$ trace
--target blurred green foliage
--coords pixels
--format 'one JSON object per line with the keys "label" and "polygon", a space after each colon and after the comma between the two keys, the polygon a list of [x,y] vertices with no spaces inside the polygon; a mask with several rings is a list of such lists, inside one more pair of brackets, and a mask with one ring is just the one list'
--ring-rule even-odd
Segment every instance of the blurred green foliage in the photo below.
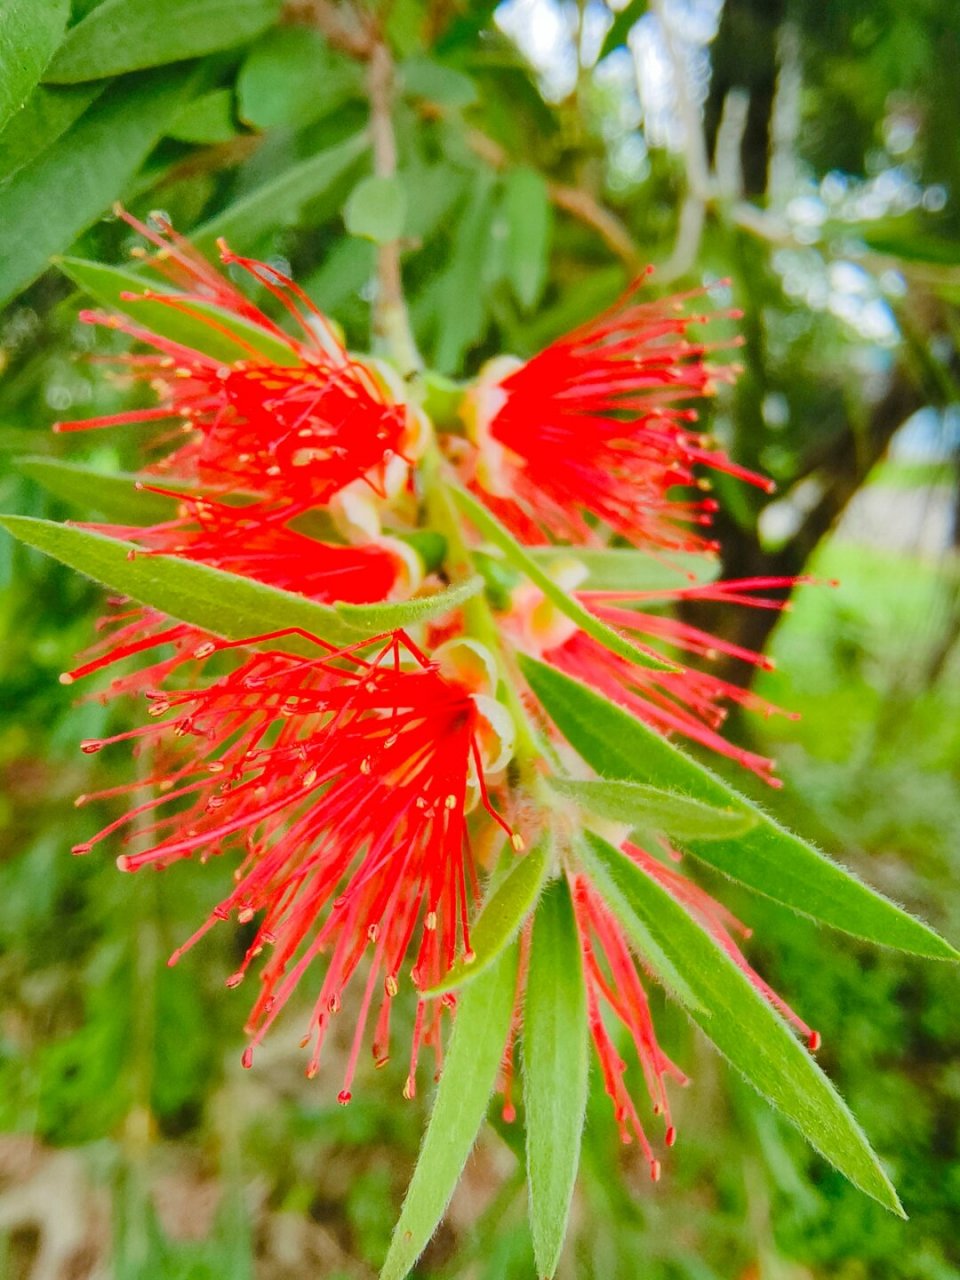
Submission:
{"label": "blurred green foliage", "polygon": [[[86,358],[116,348],[116,336],[77,324],[82,298],[46,261],[58,252],[122,263],[134,239],[108,209],[120,197],[140,216],[160,206],[180,229],[288,267],[358,348],[369,346],[374,256],[384,217],[402,219],[405,273],[417,335],[435,368],[458,375],[505,348],[524,356],[610,302],[648,260],[667,264],[660,283],[732,281],[719,298],[743,309],[743,374],[710,423],[741,461],[771,471],[782,489],[775,498],[724,485],[728,574],[810,571],[843,587],[805,587],[771,641],[780,670],[761,679],[762,693],[804,718],[733,726],[779,755],[786,788],[761,799],[956,941],[960,936],[960,705],[957,553],[864,548],[853,535],[821,541],[866,478],[894,514],[899,492],[955,504],[956,466],[945,444],[934,461],[872,471],[898,427],[920,409],[942,427],[956,399],[960,231],[960,27],[952,0],[731,1],[719,6],[630,3],[616,20],[599,5],[399,1],[381,11],[396,60],[400,178],[388,201],[371,198],[367,152],[364,66],[348,52],[349,11],[314,4],[245,2],[240,26],[217,5],[129,6],[153,26],[144,35],[115,0],[74,0],[69,39],[56,56],[57,4],[33,30],[15,2],[0,14],[0,56],[23,47],[0,147],[0,506],[19,513],[79,518],[17,470],[18,455],[61,456],[128,471],[143,457],[135,430],[52,438],[51,420],[106,412],[129,399]],[[172,875],[121,878],[104,852],[74,860],[67,851],[115,812],[110,802],[75,811],[73,796],[126,780],[123,753],[85,758],[76,743],[123,727],[130,710],[72,698],[55,678],[90,641],[101,594],[82,579],[4,539],[0,544],[0,772],[0,986],[0,1277],[93,1276],[109,1255],[116,1278],[371,1277],[382,1258],[418,1146],[424,1106],[401,1102],[402,1064],[364,1074],[349,1109],[333,1106],[337,1045],[317,1082],[304,1082],[293,1008],[248,1075],[238,1069],[246,995],[222,990],[244,947],[230,928],[215,931],[173,971],[164,962],[216,901],[218,868],[183,865]],[[564,1276],[666,1280],[953,1280],[960,1275],[960,1025],[952,970],[842,941],[727,883],[712,887],[756,930],[751,959],[825,1036],[821,1059],[887,1161],[912,1220],[903,1225],[856,1193],[755,1101],[654,992],[664,1045],[695,1079],[676,1102],[680,1141],[656,1190],[594,1087]],[[518,1280],[534,1275],[514,1129],[495,1121],[417,1275]],[[656,102],[649,61],[639,97],[626,39],[687,83],[704,135],[664,145],[657,120],[682,118],[683,97]],[[570,33],[536,70],[501,28],[529,38],[557,15]],[[754,614],[723,625],[745,643],[764,643],[771,618]],[[599,67],[586,54],[599,29],[609,32]],[[656,14],[672,15],[672,43],[657,42]]]}

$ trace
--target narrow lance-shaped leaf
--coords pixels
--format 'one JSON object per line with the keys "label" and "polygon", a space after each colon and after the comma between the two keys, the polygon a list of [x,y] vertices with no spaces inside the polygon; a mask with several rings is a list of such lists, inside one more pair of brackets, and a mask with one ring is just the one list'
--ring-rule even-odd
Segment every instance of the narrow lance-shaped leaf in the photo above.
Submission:
{"label": "narrow lance-shaped leaf", "polygon": [[37,86],[25,104],[8,122],[0,134],[0,179],[6,179],[34,160],[72,126],[87,109],[107,88],[109,81],[101,81],[79,86]]}
{"label": "narrow lance-shaped leaf", "polygon": [[517,857],[511,849],[508,855],[514,859],[514,864],[485,903],[469,934],[473,957],[469,964],[462,958],[454,964],[442,982],[429,991],[428,995],[440,995],[473,981],[489,967],[512,941],[537,901],[549,864],[550,845],[546,839],[542,839],[526,854]]}
{"label": "narrow lance-shaped leaf", "polygon": [[[159,609],[172,617],[234,641],[287,629],[305,632],[334,644],[353,645],[375,628],[362,624],[359,629],[340,616],[339,609],[317,603],[304,597],[198,563],[163,555],[147,554],[132,544],[89,531],[27,517],[5,516],[0,523],[19,539],[119,592]],[[417,620],[442,615],[479,587],[479,580],[420,601],[405,602]],[[306,638],[292,636],[281,646],[314,657],[319,651]],[[359,621],[366,616],[362,612],[352,616]]]}
{"label": "narrow lance-shaped leaf", "polygon": [[552,883],[540,904],[534,920],[524,1013],[523,1068],[530,1220],[538,1276],[547,1278],[554,1275],[563,1244],[579,1160],[588,1088],[588,1029],[585,986],[573,907],[565,878]]}
{"label": "narrow lance-shaped leaf", "polygon": [[552,224],[552,208],[545,179],[535,170],[521,166],[513,171],[504,179],[503,215],[506,221],[506,270],[516,297],[524,309],[530,310],[539,300],[546,282]]}
{"label": "narrow lance-shaped leaf", "polygon": [[623,636],[591,614],[550,577],[495,516],[470,494],[457,486],[451,486],[452,495],[463,513],[483,536],[502,551],[507,560],[532,581],[555,606],[588,634],[612,651],[638,665],[661,670],[673,670],[672,665],[638,648]]}
{"label": "narrow lance-shaped leaf", "polygon": [[137,487],[139,476],[122,473],[101,473],[90,467],[57,459],[29,457],[16,461],[17,469],[55,496],[73,504],[86,512],[93,512],[115,523],[129,525],[146,525],[165,521],[175,517],[175,500]]}
{"label": "narrow lance-shaped leaf", "polygon": [[360,133],[291,167],[248,193],[194,230],[190,235],[195,247],[205,252],[212,252],[219,237],[229,240],[232,249],[245,250],[265,233],[295,218],[304,204],[322,194],[348,172],[364,153],[369,145],[367,134]]}
{"label": "narrow lance-shaped leaf", "polygon": [[[601,838],[588,832],[585,838],[588,867],[599,864],[617,882],[632,911],[641,919],[664,953],[681,967],[701,1007],[686,1010],[720,1052],[766,1100],[784,1115],[819,1152],[855,1185],[899,1216],[905,1216],[896,1193],[848,1108],[807,1050],[726,953],[664,888],[643,872],[636,864]],[[656,972],[658,963],[653,956],[644,956]]]}
{"label": "narrow lance-shaped leaf", "polygon": [[466,989],[459,1002],[456,1019],[428,1127],[381,1274],[381,1280],[404,1280],[431,1238],[444,1213],[481,1127],[496,1080],[509,1028],[516,986],[517,947],[504,951],[489,969]]}
{"label": "narrow lance-shaped leaf", "polygon": [[0,128],[22,107],[62,38],[69,12],[69,0],[5,0],[0,9]]}
{"label": "narrow lance-shaped leaf", "polygon": [[662,558],[634,548],[593,548],[558,546],[538,546],[526,548],[529,555],[542,569],[547,570],[555,563],[575,560],[586,567],[588,575],[582,586],[583,590],[671,591],[679,585],[688,586],[694,581],[704,583],[715,579],[718,571],[718,561],[680,552],[672,553],[668,565]]}
{"label": "narrow lance-shaped leaf", "polygon": [[0,306],[42,272],[52,255],[62,251],[118,198],[162,133],[167,121],[179,105],[191,84],[192,72],[183,68],[172,68],[162,73],[150,73],[131,83],[113,84],[55,143],[18,171],[0,190]]}
{"label": "narrow lance-shaped leaf", "polygon": [[521,657],[521,667],[530,687],[569,742],[601,777],[641,782],[683,793],[712,806],[737,810],[755,817],[757,825],[735,839],[687,839],[683,845],[701,861],[790,908],[854,936],[919,955],[956,960],[960,955],[933,931],[782,826],[708,770],[626,712],[578,682],[533,659]]}
{"label": "narrow lance-shaped leaf", "polygon": [[403,601],[368,604],[341,603],[334,606],[339,617],[356,632],[366,633],[390,631],[410,626],[444,614],[456,608],[480,592],[482,588],[482,578],[476,575],[436,594]]}
{"label": "narrow lance-shaped leaf", "polygon": [[[251,358],[251,350],[278,364],[289,365],[296,359],[290,347],[259,326],[204,302],[178,303],[180,295],[168,285],[138,271],[69,257],[61,257],[54,260],[57,267],[96,302],[108,308],[128,315],[140,326],[158,335],[225,361]],[[169,302],[142,295],[148,292],[168,298]]]}
{"label": "narrow lance-shaped leaf", "polygon": [[267,28],[280,16],[281,0],[163,0],[104,0],[70,31],[44,78],[51,83],[76,83],[180,61],[241,44]]}
{"label": "narrow lance-shaped leaf", "polygon": [[579,780],[552,775],[546,780],[555,791],[577,802],[593,813],[613,821],[665,832],[679,839],[711,839],[742,834],[756,825],[757,817],[743,810],[727,807],[720,809],[676,792],[645,784],[613,780]]}

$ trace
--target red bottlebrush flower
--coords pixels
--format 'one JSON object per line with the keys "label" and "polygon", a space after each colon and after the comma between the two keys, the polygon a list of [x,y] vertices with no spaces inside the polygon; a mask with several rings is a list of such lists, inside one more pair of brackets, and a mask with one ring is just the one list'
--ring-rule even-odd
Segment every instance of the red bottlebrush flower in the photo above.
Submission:
{"label": "red bottlebrush flower", "polygon": [[[482,775],[483,702],[443,675],[402,633],[395,633],[372,660],[321,644],[325,655],[309,660],[270,650],[251,654],[240,667],[205,689],[152,697],[151,715],[170,718],[107,740],[174,741],[144,784],[159,788],[158,797],[138,806],[74,851],[85,854],[96,842],[136,821],[133,839],[150,841],[148,847],[120,856],[120,868],[163,867],[199,852],[204,860],[239,847],[243,856],[234,874],[234,886],[197,933],[171,957],[171,964],[217,922],[234,914],[243,923],[262,913],[256,935],[229,987],[239,984],[254,957],[270,950],[248,1026],[251,1036],[244,1065],[309,967],[322,953],[328,964],[304,1042],[316,1039],[307,1074],[314,1074],[330,1021],[365,954],[370,960],[340,1102],[347,1102],[368,1015],[375,997],[381,1005],[372,1047],[378,1064],[387,1060],[391,1004],[402,980],[403,957],[416,945],[411,977],[418,991],[438,983],[460,951],[469,952],[468,896],[477,893],[465,820],[474,774],[487,813],[522,847],[488,797]],[[406,1093],[413,1094],[419,1046],[430,1042],[439,1056],[440,1004],[419,999]],[[90,752],[107,743],[85,743]]]}
{"label": "red bottlebrush flower", "polygon": [[[279,300],[300,327],[301,337],[291,337],[236,289],[164,221],[157,232],[124,213],[125,219],[158,248],[152,264],[182,289],[176,294],[146,288],[125,298],[164,305],[206,326],[222,345],[235,348],[235,357],[226,361],[157,334],[121,316],[84,311],[81,320],[116,328],[154,349],[154,353],[113,357],[118,368],[133,381],[148,383],[160,400],[159,406],[55,425],[59,431],[179,419],[182,427],[171,437],[179,446],[153,469],[160,474],[195,479],[216,492],[247,492],[296,511],[324,503],[349,484],[363,478],[379,492],[386,464],[414,444],[406,407],[390,402],[381,379],[347,353],[325,318],[295,283],[271,265],[235,255],[220,243],[221,262],[238,265]],[[269,340],[270,356],[258,349],[257,332]]]}
{"label": "red bottlebrush flower", "polygon": [[[577,875],[572,884],[574,908],[583,959],[590,1030],[606,1090],[613,1103],[620,1134],[625,1143],[636,1140],[645,1154],[654,1182],[660,1177],[660,1162],[655,1157],[624,1078],[628,1066],[619,1053],[604,1022],[605,1009],[627,1029],[642,1070],[655,1115],[664,1116],[666,1147],[672,1146],[677,1135],[671,1120],[666,1084],[668,1077],[685,1086],[687,1078],[658,1047],[648,1000],[634,958],[619,925],[585,876]],[[669,892],[719,945],[769,1003],[802,1035],[812,1050],[819,1048],[820,1038],[750,966],[733,938],[734,933],[749,939],[751,931],[706,892],[637,846],[625,843],[623,850],[644,872]]]}
{"label": "red bottlebrush flower", "polygon": [[705,360],[711,346],[690,341],[687,330],[708,317],[682,314],[687,295],[641,303],[633,300],[640,281],[604,315],[555,342],[524,364],[506,357],[492,362],[468,396],[464,418],[476,446],[474,488],[487,504],[524,541],[537,542],[549,537],[581,543],[597,540],[585,512],[638,545],[677,550],[711,550],[716,545],[695,530],[710,523],[716,504],[711,498],[682,499],[671,494],[675,486],[709,487],[695,475],[698,465],[731,474],[770,491],[773,486],[765,479],[735,464],[692,427],[698,415],[684,403],[711,394],[717,381],[730,379],[733,369],[711,367]]}
{"label": "red bottlebrush flower", "polygon": [[[143,546],[145,554],[167,554],[198,562],[323,602],[369,603],[408,593],[418,582],[417,556],[402,543],[386,539],[377,544],[350,546],[323,543],[287,527],[277,516],[265,513],[259,504],[251,507],[233,506],[205,498],[169,494],[181,502],[177,519],[148,527],[84,526]],[[116,694],[155,688],[175,669],[195,658],[203,660],[217,645],[216,639],[201,629],[173,620],[156,609],[121,601],[118,612],[105,616],[98,625],[105,636],[86,654],[83,663],[60,679],[66,684],[135,655],[148,653],[162,645],[173,645],[172,655],[113,682],[110,692]]]}
{"label": "red bottlebrush flower", "polygon": [[[731,704],[765,715],[785,714],[751,691],[712,674],[678,663],[673,670],[659,670],[638,665],[612,652],[547,603],[537,588],[525,585],[514,592],[511,624],[525,648],[565,673],[588,684],[660,732],[680,735],[745,766],[773,786],[781,785],[772,775],[775,762],[729,742],[719,733]],[[788,589],[809,578],[755,578],[700,585],[664,592],[577,592],[577,599],[597,617],[627,636],[652,656],[673,660],[672,650],[710,660],[722,654],[763,669],[772,669],[772,659],[671,617],[625,607],[629,604],[673,602],[684,599],[710,600],[778,610],[786,607],[787,601],[756,592]]]}

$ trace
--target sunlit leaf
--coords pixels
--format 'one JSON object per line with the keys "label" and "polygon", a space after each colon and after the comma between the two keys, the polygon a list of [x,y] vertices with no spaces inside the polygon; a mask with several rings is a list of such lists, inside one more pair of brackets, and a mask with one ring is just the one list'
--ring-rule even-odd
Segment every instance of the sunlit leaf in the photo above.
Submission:
{"label": "sunlit leaf", "polygon": [[468,963],[461,959],[456,962],[441,983],[431,989],[430,994],[436,995],[459,988],[475,979],[491,965],[514,938],[536,902],[549,866],[550,845],[546,839],[542,839],[526,854],[517,857],[510,851],[508,856],[515,858],[514,865],[485,903],[470,931],[470,937],[473,959]]}
{"label": "sunlit leaf", "polygon": [[546,780],[554,790],[578,803],[591,812],[610,820],[665,832],[680,840],[709,839],[743,834],[757,824],[758,817],[741,809],[715,807],[676,792],[645,784],[614,780],[579,780],[558,776],[551,776]]}
{"label": "sunlit leaf", "polygon": [[597,773],[606,778],[642,782],[682,793],[716,808],[730,808],[756,817],[756,826],[736,838],[684,840],[684,847],[705,863],[788,907],[855,936],[904,951],[942,959],[959,959],[958,952],[926,925],[911,916],[772,819],[759,808],[641,722],[580,683],[535,660],[523,657],[520,661],[526,680],[562,733]]}
{"label": "sunlit leaf", "polygon": [[[348,618],[351,606],[332,607],[206,565],[163,555],[147,554],[133,544],[85,530],[27,517],[3,516],[0,522],[14,536],[120,593],[159,609],[172,617],[234,641],[286,629],[295,629],[334,644],[353,645],[370,633],[362,622],[359,630]],[[419,620],[444,614],[464,598],[464,593],[478,589],[471,583],[425,599],[402,603],[396,616],[411,616]],[[318,647],[302,636],[291,636],[278,646],[316,657]]]}
{"label": "sunlit leaf", "polygon": [[539,1277],[553,1277],[564,1240],[579,1159],[588,1088],[588,1028],[585,987],[575,918],[566,879],[560,878],[548,888],[534,918],[523,1022],[523,1079],[531,1230]]}
{"label": "sunlit leaf", "polygon": [[[69,257],[61,257],[54,260],[57,267],[95,301],[108,308],[126,314],[144,329],[225,361],[244,359],[259,354],[279,364],[289,365],[297,359],[290,347],[262,328],[210,304],[197,301],[181,304],[176,291],[170,286],[138,271]],[[146,291],[168,298],[169,302],[143,296]]]}
{"label": "sunlit leaf", "polygon": [[461,996],[436,1097],[417,1163],[379,1280],[403,1280],[427,1245],[445,1211],[482,1124],[496,1080],[512,1014],[516,980],[517,950],[514,946],[502,954]]}
{"label": "sunlit leaf", "polygon": [[[682,970],[699,1004],[686,1010],[720,1052],[768,1102],[794,1124],[810,1144],[857,1186],[893,1212],[905,1217],[896,1193],[850,1111],[808,1051],[730,957],[665,889],[644,873],[635,863],[599,837],[587,832],[585,841],[595,859],[616,879],[627,901],[665,954]],[[657,959],[645,956],[656,972]]]}

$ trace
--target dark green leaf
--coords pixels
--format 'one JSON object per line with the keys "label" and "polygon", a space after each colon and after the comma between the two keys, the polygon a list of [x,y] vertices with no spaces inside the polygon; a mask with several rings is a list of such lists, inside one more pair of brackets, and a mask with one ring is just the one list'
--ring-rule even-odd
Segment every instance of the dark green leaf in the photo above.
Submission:
{"label": "dark green leaf", "polygon": [[477,87],[471,78],[462,72],[427,57],[412,57],[403,62],[400,67],[400,75],[406,92],[413,97],[426,99],[448,108],[461,108],[469,106],[477,101]]}
{"label": "dark green leaf", "polygon": [[122,473],[104,474],[90,467],[54,459],[30,457],[17,461],[17,469],[57,497],[74,504],[86,513],[94,512],[112,522],[128,525],[146,525],[171,519],[175,514],[175,500],[136,487],[139,477]]}
{"label": "dark green leaf", "polygon": [[468,964],[461,960],[457,961],[442,981],[428,993],[438,995],[458,988],[474,980],[494,962],[513,939],[535,904],[549,866],[550,848],[548,841],[543,838],[524,856],[516,857],[510,849],[508,855],[514,858],[514,865],[486,902],[471,930],[470,941],[475,958]]}
{"label": "dark green leaf", "polygon": [[226,238],[233,248],[242,249],[250,245],[266,232],[296,219],[302,206],[323,193],[345,174],[364,153],[369,145],[366,133],[360,133],[294,166],[250,192],[192,232],[191,241],[204,252],[212,250],[219,236]]}
{"label": "dark green leaf", "polygon": [[12,117],[0,134],[0,179],[6,179],[34,160],[72,126],[87,109],[108,87],[109,80],[76,86],[37,86],[23,108]]}
{"label": "dark green leaf", "polygon": [[933,931],[783,827],[717,777],[633,717],[578,682],[537,661],[523,657],[520,662],[527,681],[561,731],[592,768],[603,777],[649,783],[690,796],[717,808],[731,807],[755,817],[757,826],[736,839],[684,841],[685,846],[700,860],[784,905],[854,936],[916,954],[943,959],[959,959],[958,953]]}
{"label": "dark green leaf", "polygon": [[601,817],[617,822],[668,833],[680,840],[697,839],[711,839],[742,834],[756,825],[757,817],[739,808],[717,808],[676,792],[645,784],[614,780],[578,780],[551,775],[546,779],[553,789]]}
{"label": "dark green leaf", "polygon": [[[135,545],[86,530],[27,517],[4,516],[0,523],[18,538],[113,589],[184,621],[230,639],[241,639],[293,627],[336,644],[353,644],[372,631],[381,631],[444,615],[481,588],[479,578],[429,597],[380,606],[323,605],[296,594],[197,563],[173,557],[147,554]],[[317,648],[305,639],[292,638],[286,647],[315,656]],[[376,625],[383,617],[389,617],[388,626]]]}
{"label": "dark green leaf", "polygon": [[522,167],[511,171],[504,180],[503,213],[506,220],[506,273],[518,301],[524,309],[529,310],[539,301],[546,283],[553,214],[546,181],[536,170]]}
{"label": "dark green leaf", "polygon": [[215,144],[225,142],[237,135],[238,129],[234,119],[233,91],[227,87],[210,91],[186,104],[175,115],[167,131],[169,137],[182,141],[200,144]]}
{"label": "dark green leaf", "polygon": [[69,13],[69,0],[5,0],[0,7],[0,128],[23,107],[62,38]]}
{"label": "dark green leaf", "polygon": [[379,1280],[404,1280],[429,1241],[445,1211],[482,1124],[496,1079],[511,1019],[516,985],[517,950],[514,946],[502,954],[486,972],[466,989],[460,1000],[449,1047],[431,1115],[418,1160]]}
{"label": "dark green leaf", "polygon": [[584,631],[612,651],[632,662],[645,667],[663,670],[673,670],[669,663],[660,660],[639,649],[623,636],[591,614],[546,573],[497,518],[469,493],[459,487],[451,486],[451,493],[456,503],[481,535],[500,550],[511,564],[535,584],[552,603]]}
{"label": "dark green leaf", "polygon": [[360,95],[363,87],[362,70],[358,65],[334,54],[319,33],[303,25],[271,31],[251,49],[239,74],[237,88],[240,118],[261,129],[279,126],[302,127],[322,117],[349,99]]}
{"label": "dark green leaf", "polygon": [[191,81],[191,73],[180,69],[140,77],[136,82],[112,86],[60,139],[17,173],[0,191],[0,305],[44,271],[50,257],[64,249],[124,192],[124,188],[165,129],[168,120],[179,105]]}
{"label": "dark green leaf", "polygon": [[77,83],[192,58],[243,43],[272,25],[280,15],[281,0],[163,0],[105,0],[70,31],[44,77],[51,83]]}
{"label": "dark green leaf", "polygon": [[548,888],[534,918],[523,1026],[524,1099],[531,1230],[539,1277],[553,1277],[563,1244],[578,1165],[588,1089],[588,1029],[586,996],[577,928],[566,879],[557,880]]}
{"label": "dark green leaf", "polygon": [[616,49],[626,44],[628,35],[636,23],[647,11],[647,0],[629,0],[626,6],[617,13],[612,25],[605,38],[597,60],[601,60]]}
{"label": "dark green leaf", "polygon": [[279,364],[288,365],[295,363],[297,358],[290,346],[263,329],[242,318],[206,303],[191,301],[185,311],[167,302],[142,297],[145,290],[174,299],[178,296],[170,286],[138,271],[68,257],[55,259],[55,263],[63,273],[101,305],[128,315],[144,329],[225,361],[250,358],[251,350]]}
{"label": "dark green leaf", "polygon": [[[663,887],[607,842],[588,832],[585,839],[592,855],[619,884],[630,905],[661,949],[682,970],[699,1003],[687,1012],[721,1053],[767,1101],[783,1114],[819,1152],[859,1188],[898,1215],[905,1216],[896,1193],[852,1115],[811,1055],[728,955]],[[658,961],[647,955],[648,961],[656,971]]]}
{"label": "dark green leaf", "polygon": [[399,177],[368,176],[359,183],[351,193],[343,210],[344,223],[349,233],[381,244],[396,240],[403,231],[407,200],[404,187]]}

